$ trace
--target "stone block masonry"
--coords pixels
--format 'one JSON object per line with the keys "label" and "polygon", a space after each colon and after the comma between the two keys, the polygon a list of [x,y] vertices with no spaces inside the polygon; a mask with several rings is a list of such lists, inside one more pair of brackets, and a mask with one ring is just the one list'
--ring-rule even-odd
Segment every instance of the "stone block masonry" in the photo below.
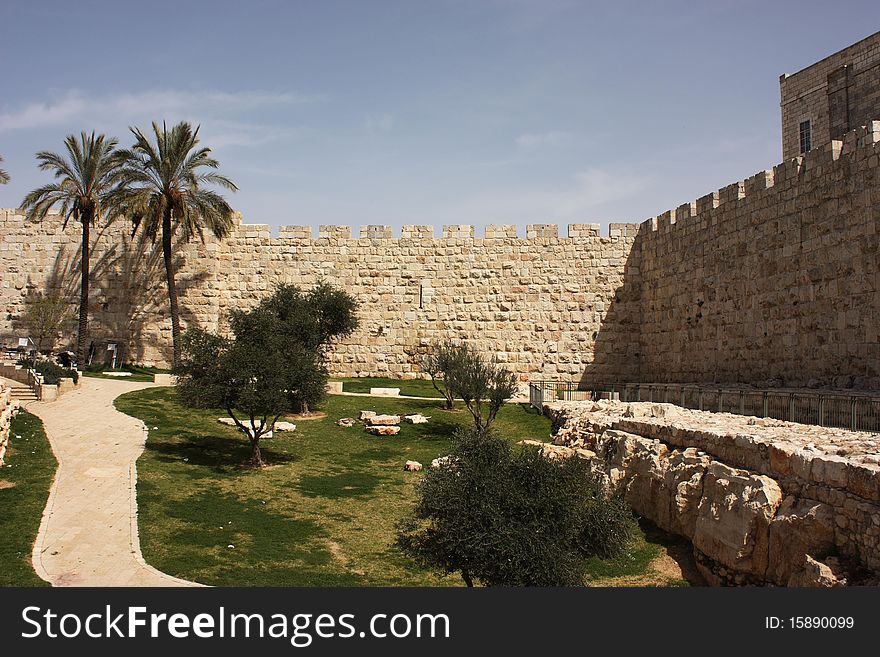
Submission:
{"label": "stone block masonry", "polygon": [[1,382],[0,383],[0,467],[4,464],[7,450],[10,439],[10,432],[11,422],[18,408],[18,403],[11,396],[11,387]]}
{"label": "stone block masonry", "polygon": [[[610,224],[608,236],[600,236],[596,224],[572,224],[564,237],[554,224],[530,224],[521,237],[514,226],[493,223],[478,237],[473,226],[448,224],[437,237],[432,226],[406,225],[397,238],[387,226],[362,225],[355,238],[351,227],[321,225],[316,236],[308,226],[282,226],[274,238],[269,225],[238,224],[228,239],[183,245],[176,257],[183,324],[223,331],[228,309],[250,307],[280,282],[308,287],[323,279],[348,291],[360,302],[361,328],[333,348],[331,366],[334,375],[419,377],[418,359],[431,341],[447,338],[468,340],[522,377],[593,382],[630,382],[853,386],[865,389],[880,389],[880,122],[873,122],[826,146],[681,205],[641,224]],[[162,365],[170,360],[170,325],[161,250],[147,240],[130,238],[128,225],[119,222],[95,232],[91,309],[93,338],[123,341],[131,361]],[[0,224],[0,337],[16,338],[29,291],[53,291],[78,299],[78,227],[55,220],[30,225],[16,210],[2,210]]]}
{"label": "stone block masonry", "polygon": [[880,142],[880,122],[875,121],[837,141],[665,213],[645,223],[636,243],[640,279],[631,283],[640,288],[640,375],[643,381],[745,383],[767,386],[853,386],[864,389],[880,389]]}
{"label": "stone block masonry", "polygon": [[[635,334],[638,300],[625,301],[611,318],[607,311],[623,281],[635,234],[618,228],[615,237],[600,237],[598,227],[571,226],[568,237],[560,237],[556,226],[528,226],[526,239],[517,236],[516,226],[489,225],[481,238],[471,225],[445,225],[439,238],[430,226],[407,225],[395,239],[389,226],[361,226],[357,238],[348,227],[322,226],[316,240],[299,227],[281,227],[278,239],[242,227],[223,243],[215,271],[220,297],[219,314],[233,307],[249,307],[280,282],[307,287],[323,279],[348,291],[360,301],[361,329],[333,349],[332,368],[335,374],[415,377],[421,374],[416,362],[431,341],[449,338],[468,340],[525,378],[536,374],[550,378],[578,378],[587,367],[602,377],[636,376]],[[617,337],[598,352],[595,347],[600,329]]]}
{"label": "stone block masonry", "polygon": [[801,155],[800,125],[809,120],[813,148],[821,148],[834,139],[841,139],[845,133],[880,117],[880,31],[794,74],[780,76],[780,88],[783,148],[783,158],[787,159]]}
{"label": "stone block masonry", "polygon": [[879,581],[880,568],[880,435],[809,426],[774,420],[688,410],[665,404],[605,402],[550,403],[544,410],[555,420],[555,444],[574,449],[578,458],[586,458],[595,477],[623,497],[636,512],[666,530],[691,540],[698,566],[710,584],[828,585],[845,579],[851,584]]}
{"label": "stone block masonry", "polygon": [[[559,237],[556,225],[528,226],[529,238],[517,237],[516,226],[490,226],[481,238],[470,225],[444,225],[442,237],[435,237],[432,226],[404,226],[398,239],[388,226],[361,226],[357,238],[350,227],[321,225],[315,238],[309,226],[282,226],[274,238],[268,225],[239,224],[227,240],[185,245],[177,258],[183,323],[222,331],[227,310],[252,306],[281,282],[308,287],[323,279],[350,292],[360,301],[361,329],[333,349],[331,367],[335,375],[419,376],[418,359],[432,340],[451,338],[470,340],[524,378],[536,374],[549,378],[577,378],[588,367],[601,378],[637,376],[636,334],[637,300],[619,301],[613,316],[607,313],[622,284],[635,237],[633,229],[612,225],[613,237],[600,237],[597,225],[572,225],[567,237]],[[147,240],[130,238],[126,225],[119,223],[104,228],[96,237],[93,252],[92,336],[126,342],[130,359],[148,364],[166,364],[170,358],[170,330],[161,251]],[[29,225],[14,209],[0,213],[0,301],[5,312],[0,321],[0,333],[14,338],[28,291],[47,290],[78,298],[78,228],[71,223],[63,232],[57,219]],[[599,330],[616,337],[596,350]]]}

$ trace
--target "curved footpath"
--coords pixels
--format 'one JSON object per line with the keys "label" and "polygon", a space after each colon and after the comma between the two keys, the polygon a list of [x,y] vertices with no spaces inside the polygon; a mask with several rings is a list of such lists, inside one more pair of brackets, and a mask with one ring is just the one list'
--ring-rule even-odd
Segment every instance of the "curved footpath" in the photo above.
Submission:
{"label": "curved footpath", "polygon": [[24,406],[28,411],[40,417],[59,464],[32,554],[33,565],[38,575],[55,586],[199,586],[163,573],[145,563],[141,553],[137,527],[136,480],[135,462],[144,450],[147,429],[141,421],[117,411],[112,401],[123,393],[155,386],[151,383],[131,382],[85,377],[80,387],[65,394],[54,402],[29,402]]}

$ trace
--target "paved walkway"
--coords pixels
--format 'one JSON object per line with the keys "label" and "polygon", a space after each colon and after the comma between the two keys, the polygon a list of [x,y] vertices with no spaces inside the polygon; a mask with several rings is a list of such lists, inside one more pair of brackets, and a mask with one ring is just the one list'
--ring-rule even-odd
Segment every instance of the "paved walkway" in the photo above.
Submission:
{"label": "paved walkway", "polygon": [[190,586],[194,584],[167,575],[146,564],[141,554],[138,534],[135,490],[136,476],[135,462],[144,449],[146,433],[142,421],[118,412],[113,406],[112,401],[123,393],[155,386],[151,383],[119,381],[85,377],[80,387],[65,394],[54,402],[30,402],[24,407],[41,418],[59,464],[33,551],[33,564],[38,575],[55,586]]}

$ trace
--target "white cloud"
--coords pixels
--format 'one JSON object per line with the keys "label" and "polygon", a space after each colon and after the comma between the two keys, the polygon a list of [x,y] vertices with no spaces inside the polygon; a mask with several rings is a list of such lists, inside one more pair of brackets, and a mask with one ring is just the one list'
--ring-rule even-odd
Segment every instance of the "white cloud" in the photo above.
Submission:
{"label": "white cloud", "polygon": [[572,175],[566,183],[554,186],[535,187],[511,193],[485,195],[466,201],[454,212],[464,222],[484,223],[499,222],[504,223],[591,222],[608,217],[596,217],[593,213],[601,209],[606,210],[608,204],[634,197],[649,187],[650,179],[638,174],[622,174],[595,168],[589,168]]}
{"label": "white cloud", "polygon": [[[255,143],[253,133],[263,127],[251,122],[235,122],[224,118],[241,112],[320,101],[322,97],[286,92],[246,91],[233,93],[213,90],[201,92],[165,89],[100,96],[89,96],[78,90],[71,90],[51,100],[32,102],[14,110],[0,113],[0,133],[58,126],[69,126],[74,123],[112,127],[116,130],[135,123],[148,125],[149,121],[166,116],[198,122],[210,122],[219,125],[225,122],[227,130],[226,143],[238,145]],[[256,144],[279,137],[274,133]]]}
{"label": "white cloud", "polygon": [[531,148],[547,146],[555,146],[564,145],[570,143],[573,137],[571,133],[560,131],[551,131],[542,133],[528,133],[519,135],[515,140],[516,145],[525,148]]}
{"label": "white cloud", "polygon": [[35,102],[27,105],[15,112],[0,114],[0,132],[6,132],[62,124],[86,113],[88,105],[84,98],[75,93],[69,93],[55,102]]}
{"label": "white cloud", "polygon": [[232,121],[220,119],[213,119],[209,121],[195,121],[201,124],[199,136],[203,140],[208,143],[212,149],[220,149],[231,146],[254,146],[272,143],[283,140],[299,138],[306,133],[306,129],[295,127],[285,127]]}

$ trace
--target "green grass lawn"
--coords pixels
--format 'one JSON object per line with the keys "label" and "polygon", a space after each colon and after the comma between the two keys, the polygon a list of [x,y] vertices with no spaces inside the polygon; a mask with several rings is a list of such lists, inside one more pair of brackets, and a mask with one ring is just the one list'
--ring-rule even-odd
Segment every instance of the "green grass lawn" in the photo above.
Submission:
{"label": "green grass lawn", "polygon": [[[462,585],[459,577],[443,577],[416,567],[394,548],[395,523],[415,505],[415,485],[422,474],[402,471],[405,460],[418,460],[427,467],[432,459],[448,453],[453,430],[472,421],[467,411],[444,412],[440,402],[381,398],[328,397],[322,409],[328,416],[317,420],[297,421],[297,430],[262,442],[264,458],[272,465],[262,472],[240,467],[249,457],[249,444],[232,429],[216,422],[223,412],[187,409],[176,403],[173,389],[159,388],[127,393],[116,400],[117,409],[144,420],[150,430],[145,453],[138,461],[139,526],[143,553],[148,562],[169,574],[213,585],[288,586],[415,586]],[[427,425],[403,425],[398,436],[382,438],[365,433],[360,423],[348,429],[334,425],[340,417],[357,417],[360,410],[394,413],[422,412],[432,418]],[[551,427],[548,420],[525,405],[509,405],[500,411],[495,428],[513,441],[525,438],[547,439]],[[600,582],[603,568],[612,576],[639,575],[661,548],[640,536],[635,553],[642,556],[610,564],[598,562],[595,567]]]}
{"label": "green grass lawn", "polygon": [[33,569],[31,561],[32,549],[39,527],[57,465],[39,418],[23,410],[13,419],[10,430],[11,438],[4,465],[0,469],[0,586],[48,586],[49,584],[38,577]]}
{"label": "green grass lawn", "polygon": [[355,377],[348,378],[337,378],[333,381],[343,381],[343,392],[370,393],[370,388],[381,387],[400,388],[400,394],[406,396],[441,398],[442,396],[433,386],[431,380],[402,380],[374,377],[359,378]]}
{"label": "green grass lawn", "polygon": [[91,371],[87,371],[83,372],[84,376],[109,379],[143,382],[153,382],[155,373],[167,373],[171,370],[135,365],[128,365],[115,371],[122,371],[131,372],[131,376],[122,377],[110,376],[107,372]]}

